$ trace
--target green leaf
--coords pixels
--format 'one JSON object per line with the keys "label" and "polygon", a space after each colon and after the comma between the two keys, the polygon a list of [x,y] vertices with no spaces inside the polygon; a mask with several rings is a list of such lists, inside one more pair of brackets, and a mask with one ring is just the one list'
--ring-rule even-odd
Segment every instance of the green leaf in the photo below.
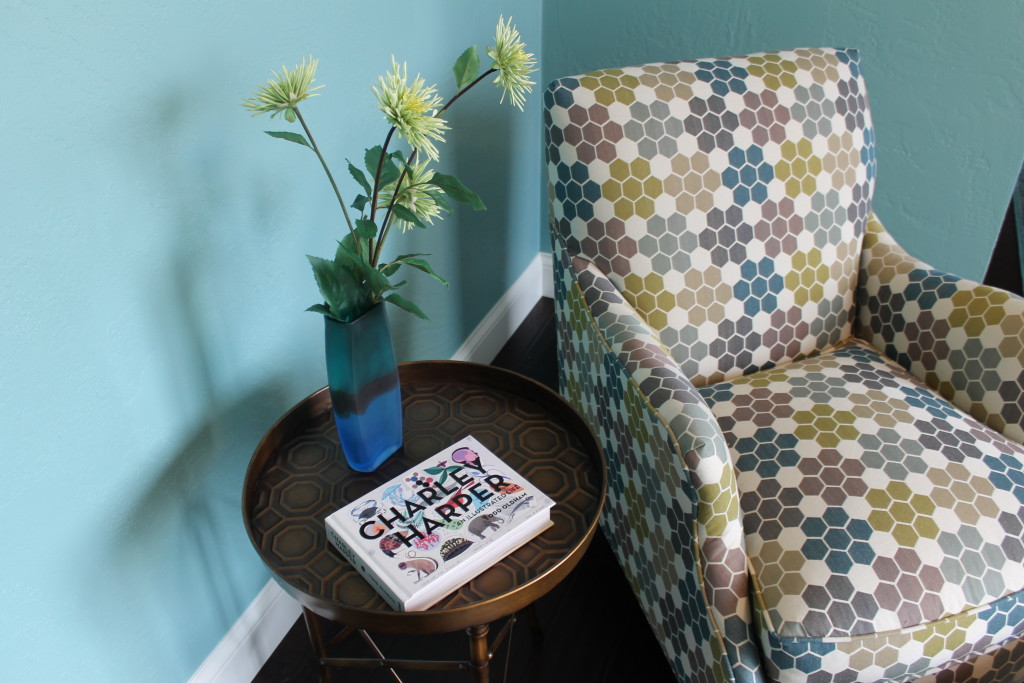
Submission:
{"label": "green leaf", "polygon": [[335,255],[335,262],[339,267],[348,271],[356,282],[356,285],[363,294],[374,300],[378,299],[380,294],[394,288],[389,282],[386,275],[369,263],[369,247],[363,248],[358,254],[354,252],[351,246],[351,240],[341,240]]}
{"label": "green leaf", "polygon": [[350,174],[360,185],[363,189],[366,195],[368,196],[372,194],[372,190],[366,177],[361,170],[354,166],[350,161],[346,160],[348,164],[348,169]]}
{"label": "green leaf", "polygon": [[424,469],[425,473],[433,475],[442,473],[442,468],[438,467],[432,467]]}
{"label": "green leaf", "polygon": [[305,310],[309,312],[313,312],[329,316],[331,316],[331,312],[325,304],[319,303],[313,305]]}
{"label": "green leaf", "polygon": [[363,218],[358,218],[355,222],[355,229],[358,236],[364,239],[371,240],[375,238],[377,234],[377,226],[374,221]]}
{"label": "green leaf", "polygon": [[454,176],[435,172],[431,180],[431,184],[435,185],[452,199],[458,202],[472,206],[475,210],[486,210],[485,206],[479,197]]}
{"label": "green leaf", "polygon": [[323,258],[307,255],[307,258],[312,267],[317,284],[323,297],[329,306],[332,300],[336,298],[341,287],[340,279],[336,276],[335,271],[334,263]]}
{"label": "green leaf", "polygon": [[413,314],[425,320],[429,320],[429,318],[412,302],[396,294],[391,294],[384,298],[388,302],[393,304],[404,310]]}
{"label": "green leaf", "polygon": [[312,149],[311,145],[303,135],[297,133],[284,131],[263,131],[268,135],[272,137],[282,139],[308,147]]}
{"label": "green leaf", "polygon": [[471,83],[476,77],[479,71],[480,63],[476,45],[466,49],[458,58],[453,67],[457,88],[460,90]]}
{"label": "green leaf", "polygon": [[[394,151],[389,154],[389,158],[385,163],[385,172],[389,173],[386,183],[382,176],[382,185],[397,181],[400,175],[401,169],[405,167],[405,154],[401,151]],[[388,170],[393,167],[393,171]]]}
{"label": "green leaf", "polygon": [[402,262],[421,271],[426,273],[447,287],[449,286],[449,282],[436,273],[426,260],[415,258],[406,258]]}
{"label": "green leaf", "polygon": [[[379,187],[383,187],[397,180],[400,174],[399,168],[395,163],[395,155],[398,159],[402,159],[402,152],[397,152],[385,156],[379,182]],[[365,166],[371,178],[376,178],[378,166],[381,162],[381,157],[383,153],[383,148],[379,145],[365,150],[364,159]]]}
{"label": "green leaf", "polygon": [[[339,247],[343,246],[354,255],[357,253],[357,239],[358,241],[358,253],[368,252],[369,246],[366,240],[359,239],[352,233],[347,233],[339,243]],[[337,253],[335,257],[337,261]]]}
{"label": "green leaf", "polygon": [[396,287],[390,283],[389,279],[377,268],[371,267],[367,276],[367,281],[371,289],[374,294],[375,298],[379,298],[382,293],[388,291],[395,289]]}
{"label": "green leaf", "polygon": [[429,255],[427,254],[413,253],[415,254],[406,254],[398,257],[392,261],[382,265],[380,269],[385,275],[389,276],[393,275],[407,258]]}
{"label": "green leaf", "polygon": [[336,257],[336,261],[351,270],[358,279],[361,290],[374,301],[379,300],[382,293],[396,288],[389,281],[387,275],[369,263],[369,248],[363,249],[357,256],[344,244],[339,242],[339,247]]}
{"label": "green leaf", "polygon": [[[398,270],[401,265],[408,265],[421,271],[426,273],[443,284],[448,288],[449,282],[437,274],[426,260],[417,258],[421,256],[429,256],[429,254],[415,253],[401,255],[397,257],[392,261],[381,267],[382,272],[386,275],[391,276]],[[394,286],[396,289],[399,285]]]}
{"label": "green leaf", "polygon": [[404,206],[396,203],[391,207],[395,217],[422,229],[426,229],[426,225],[410,210]]}
{"label": "green leaf", "polygon": [[360,194],[361,195],[356,195],[351,205],[355,209],[360,212],[363,212],[366,205],[369,201],[368,197],[364,195]]}
{"label": "green leaf", "polygon": [[[376,234],[377,230],[375,223],[365,218],[357,218],[355,222],[355,228],[354,233],[347,233],[339,243],[339,248],[343,246],[346,249],[353,259],[360,258],[364,259],[368,263],[371,246],[371,241]],[[338,259],[337,252],[334,260]]]}
{"label": "green leaf", "polygon": [[359,270],[358,262],[361,257],[361,252],[357,251],[350,235],[346,235],[346,239],[339,240],[334,259],[335,263],[343,264],[351,270]]}
{"label": "green leaf", "polygon": [[316,281],[331,316],[341,320],[351,320],[369,306],[369,300],[357,277],[350,268],[343,264],[313,256],[306,256],[312,267]]}
{"label": "green leaf", "polygon": [[445,196],[443,192],[435,189],[436,190],[425,190],[426,194],[430,196],[441,209],[447,213],[452,213],[452,207]]}

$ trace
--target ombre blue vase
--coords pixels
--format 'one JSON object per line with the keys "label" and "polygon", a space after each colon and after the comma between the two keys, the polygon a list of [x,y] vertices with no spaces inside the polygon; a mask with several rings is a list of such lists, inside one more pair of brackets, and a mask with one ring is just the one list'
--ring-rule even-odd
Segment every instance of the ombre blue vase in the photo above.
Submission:
{"label": "ombre blue vase", "polygon": [[328,382],[335,421],[342,448],[349,466],[358,472],[372,472],[402,446],[402,409],[397,365],[384,302],[374,306],[354,321],[343,323],[325,316],[325,347]]}

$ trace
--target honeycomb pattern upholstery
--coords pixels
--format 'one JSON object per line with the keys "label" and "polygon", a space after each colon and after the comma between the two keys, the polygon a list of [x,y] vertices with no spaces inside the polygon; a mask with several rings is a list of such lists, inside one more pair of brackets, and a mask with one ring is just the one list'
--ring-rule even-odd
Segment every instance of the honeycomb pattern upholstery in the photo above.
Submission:
{"label": "honeycomb pattern upholstery", "polygon": [[[722,428],[734,458],[750,566],[756,582],[756,609],[763,621],[762,636],[779,671],[798,666],[842,674],[856,668],[861,680],[888,680],[903,673],[919,674],[956,658],[969,643],[977,654],[992,644],[1024,635],[1024,539],[1019,509],[1024,498],[1024,448],[963,414],[864,342],[852,338],[838,348],[791,364],[700,388]],[[813,656],[803,649],[814,642]]]}
{"label": "honeycomb pattern upholstery", "polygon": [[[558,82],[548,94],[551,115],[563,118],[549,127],[551,151],[560,159],[549,166],[554,216],[564,228],[568,250],[589,257],[659,336],[687,377],[703,384],[827,348],[849,334],[861,244],[874,178],[874,141],[855,52],[804,52],[788,60],[778,55],[751,56],[745,60],[718,60],[604,71]],[[768,88],[776,82],[787,84],[785,94]]]}
{"label": "honeycomb pattern upholstery", "polygon": [[1006,292],[945,274],[907,255],[876,220],[869,222],[864,248],[857,333],[934,388],[954,404],[996,430],[1020,442],[1024,441],[1024,330],[1024,301]]}
{"label": "honeycomb pattern upholstery", "polygon": [[1024,431],[1021,427],[1024,307],[1018,298],[931,269],[903,253],[870,211],[875,174],[874,136],[858,52],[820,49],[613,69],[555,81],[544,94],[561,389],[596,428],[609,460],[609,496],[601,523],[680,681],[1024,681]]}

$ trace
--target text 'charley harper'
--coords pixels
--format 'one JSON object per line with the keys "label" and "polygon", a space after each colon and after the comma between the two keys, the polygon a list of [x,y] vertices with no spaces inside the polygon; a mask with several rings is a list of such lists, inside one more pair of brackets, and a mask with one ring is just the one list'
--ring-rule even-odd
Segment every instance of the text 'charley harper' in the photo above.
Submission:
{"label": "text 'charley harper'", "polygon": [[[448,489],[439,480],[415,492],[423,505],[413,500],[406,500],[404,513],[395,507],[390,507],[390,515],[383,513],[362,523],[359,530],[361,538],[370,540],[380,537],[386,530],[393,531],[396,523],[403,523],[409,534],[395,532],[391,535],[410,548],[414,539],[425,539],[435,530],[460,517],[474,506],[474,500],[483,502],[498,494],[508,493],[509,481],[502,475],[490,474],[477,481],[462,472],[461,467],[450,472],[450,478],[458,485]],[[441,519],[435,519],[422,514],[422,530],[413,526],[413,519],[431,505],[443,500],[445,496],[452,496],[448,501],[435,506],[432,511]],[[456,493],[463,487],[466,493]]]}

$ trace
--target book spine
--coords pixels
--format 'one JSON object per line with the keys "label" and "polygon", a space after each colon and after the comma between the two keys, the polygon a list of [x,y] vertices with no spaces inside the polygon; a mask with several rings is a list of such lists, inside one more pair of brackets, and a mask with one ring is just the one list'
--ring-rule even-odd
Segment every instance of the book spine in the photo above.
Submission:
{"label": "book spine", "polygon": [[403,602],[375,573],[335,529],[329,522],[326,526],[328,539],[331,543],[341,554],[386,601],[395,611],[406,611]]}

